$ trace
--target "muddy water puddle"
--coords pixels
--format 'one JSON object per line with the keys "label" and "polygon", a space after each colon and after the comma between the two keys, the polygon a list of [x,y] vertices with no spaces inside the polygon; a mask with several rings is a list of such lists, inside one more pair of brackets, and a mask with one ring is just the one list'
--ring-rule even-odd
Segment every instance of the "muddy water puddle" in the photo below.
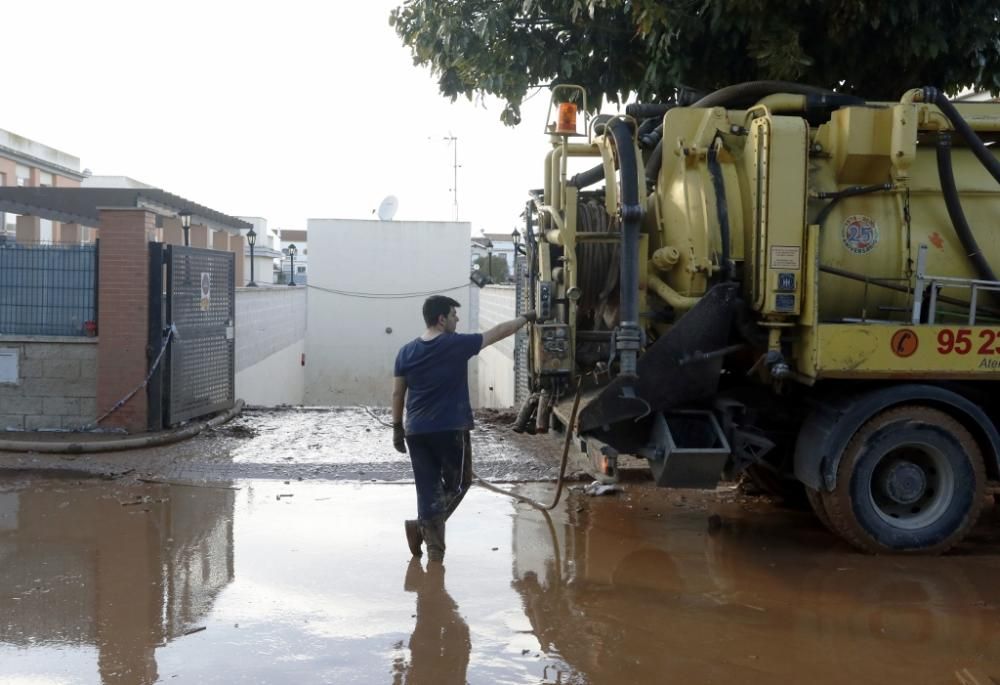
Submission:
{"label": "muddy water puddle", "polygon": [[[574,491],[550,518],[483,489],[473,489],[449,524],[445,566],[411,563],[402,534],[402,520],[414,514],[412,486],[256,480],[197,486],[23,480],[0,487],[0,683],[451,683],[868,682],[955,683],[957,672],[1000,679],[1000,518],[985,526],[956,554],[938,559],[858,556],[820,528],[810,516],[724,495],[678,494],[633,484],[617,495],[592,499]],[[534,484],[519,490],[546,499],[551,488]]]}

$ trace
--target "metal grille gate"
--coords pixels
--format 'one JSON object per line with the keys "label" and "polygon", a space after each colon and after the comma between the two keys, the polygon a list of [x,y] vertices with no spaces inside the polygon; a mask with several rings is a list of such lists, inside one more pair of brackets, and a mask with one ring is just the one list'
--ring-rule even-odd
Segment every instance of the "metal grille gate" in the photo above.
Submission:
{"label": "metal grille gate", "polygon": [[[516,407],[520,407],[530,394],[530,387],[528,369],[528,348],[529,342],[527,334],[523,328],[516,333],[514,351],[515,383],[514,403]],[[527,258],[516,254],[514,267],[515,277],[515,283],[516,317],[533,307],[528,301],[530,292],[529,273]]]}
{"label": "metal grille gate", "polygon": [[[169,427],[186,420],[232,407],[235,400],[235,255],[230,252],[180,246],[151,244],[151,261],[165,266],[165,280],[162,267],[151,270],[151,297],[154,290],[166,291],[161,303],[151,303],[151,312],[162,311],[162,325],[157,327],[160,336],[173,325],[174,331],[163,361],[164,367],[158,374],[163,381],[159,389],[150,384],[150,393],[160,395],[159,410],[162,414],[162,424]],[[151,403],[150,410],[151,423],[159,407]],[[154,253],[163,251],[159,263]],[[150,338],[154,340],[154,331],[151,323]]]}

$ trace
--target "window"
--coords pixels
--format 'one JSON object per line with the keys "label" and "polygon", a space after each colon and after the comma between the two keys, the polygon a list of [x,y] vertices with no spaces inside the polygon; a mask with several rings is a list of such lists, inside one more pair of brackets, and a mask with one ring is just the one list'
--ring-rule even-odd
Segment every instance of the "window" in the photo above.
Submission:
{"label": "window", "polygon": [[17,164],[15,168],[16,178],[16,186],[23,187],[30,185],[30,168],[24,165]]}
{"label": "window", "polygon": [[[6,230],[6,220],[5,213],[0,212],[0,236],[7,237],[5,236]],[[6,185],[6,174],[1,172],[0,173],[0,187]]]}
{"label": "window", "polygon": [[53,187],[53,176],[50,172],[39,171],[39,187]]}
{"label": "window", "polygon": [[39,219],[39,241],[43,243],[52,243],[54,238],[53,223],[51,220],[45,219]]}
{"label": "window", "polygon": [[6,232],[11,235],[16,234],[16,225],[17,219],[19,215],[12,213],[8,213],[4,214],[6,223]]}
{"label": "window", "polygon": [[296,272],[300,274],[302,274],[306,273],[306,267],[302,266],[298,266],[297,268],[296,266]]}

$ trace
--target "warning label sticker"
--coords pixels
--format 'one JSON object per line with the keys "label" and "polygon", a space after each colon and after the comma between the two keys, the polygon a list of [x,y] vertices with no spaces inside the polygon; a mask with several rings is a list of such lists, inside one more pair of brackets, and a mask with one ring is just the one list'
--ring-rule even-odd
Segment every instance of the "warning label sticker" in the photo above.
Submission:
{"label": "warning label sticker", "polygon": [[797,270],[801,268],[801,248],[797,246],[781,246],[775,245],[770,247],[770,268],[775,269],[792,269]]}

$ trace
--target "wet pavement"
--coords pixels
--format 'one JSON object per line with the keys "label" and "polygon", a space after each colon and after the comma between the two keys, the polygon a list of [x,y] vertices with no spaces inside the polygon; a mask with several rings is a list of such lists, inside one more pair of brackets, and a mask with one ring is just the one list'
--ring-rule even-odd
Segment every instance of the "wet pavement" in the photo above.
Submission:
{"label": "wet pavement", "polygon": [[[450,523],[444,567],[410,562],[401,525],[415,507],[412,486],[402,484],[254,479],[186,485],[40,479],[22,475],[0,484],[0,683],[545,683],[932,683],[989,682],[1000,675],[1000,515],[991,510],[969,541],[945,557],[871,557],[858,554],[823,530],[811,515],[739,495],[734,489],[703,493],[656,490],[647,483],[631,483],[619,494],[593,498],[573,490],[550,517],[492,492],[474,487]],[[523,484],[516,490],[545,500],[551,484]]]}
{"label": "wet pavement", "polygon": [[[394,451],[388,409],[373,408],[289,409],[276,410],[248,410],[229,423],[185,441],[166,446],[100,454],[49,454],[0,452],[0,468],[29,471],[59,469],[74,474],[113,475],[128,473],[158,480],[181,481],[208,481],[241,479],[336,480],[399,482],[413,479],[409,458]],[[518,435],[508,428],[514,416],[487,410],[477,411],[477,425],[472,437],[477,473],[491,480],[505,482],[555,480],[562,448],[561,435],[538,436]]]}

